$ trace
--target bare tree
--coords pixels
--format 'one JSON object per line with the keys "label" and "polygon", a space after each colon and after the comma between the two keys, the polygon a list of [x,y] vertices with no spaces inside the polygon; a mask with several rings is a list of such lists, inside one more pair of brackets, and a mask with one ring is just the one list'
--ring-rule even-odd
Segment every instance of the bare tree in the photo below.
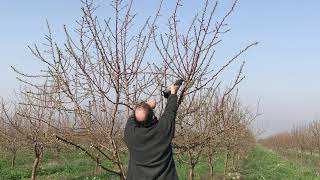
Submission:
{"label": "bare tree", "polygon": [[16,161],[16,157],[19,150],[23,148],[24,144],[23,139],[16,129],[21,127],[21,123],[18,116],[15,112],[9,112],[10,107],[7,107],[13,104],[11,103],[7,103],[3,102],[1,103],[0,124],[0,139],[1,139],[0,143],[2,148],[4,148],[11,153],[12,156],[11,161],[11,168],[15,168]]}
{"label": "bare tree", "polygon": [[319,148],[320,130],[319,120],[314,120],[309,123],[309,124],[297,126],[294,126],[290,132],[279,133],[261,140],[260,139],[260,143],[270,148],[284,153],[285,154],[292,151],[298,151],[300,154],[301,159],[306,152],[307,151],[309,151],[311,155],[316,151],[320,152]]}
{"label": "bare tree", "polygon": [[228,94],[224,93],[221,100],[217,106],[217,110],[215,110],[219,119],[220,117],[220,123],[223,128],[224,132],[222,133],[221,138],[223,150],[225,154],[224,163],[224,174],[226,177],[229,167],[229,160],[232,159],[232,171],[235,172],[237,168],[237,161],[241,157],[238,155],[244,154],[241,152],[246,152],[246,150],[253,146],[249,144],[254,144],[255,139],[250,127],[251,124],[256,118],[259,114],[258,112],[252,113],[248,108],[243,106],[240,101],[238,96],[238,92],[232,94]]}
{"label": "bare tree", "polygon": [[43,74],[37,75],[29,75],[16,70],[22,76],[21,81],[33,87],[38,88],[34,83],[35,79],[48,78],[54,87],[57,101],[54,105],[55,110],[69,115],[64,117],[65,123],[72,131],[71,135],[87,132],[92,147],[103,155],[103,157],[114,164],[116,168],[111,168],[103,166],[99,159],[94,156],[87,147],[81,146],[67,138],[62,134],[55,134],[58,139],[68,144],[76,147],[87,153],[100,166],[105,170],[111,173],[118,175],[121,179],[125,179],[125,170],[122,158],[122,153],[126,150],[123,146],[121,128],[124,120],[129,116],[130,110],[142,98],[146,98],[152,95],[157,87],[153,86],[154,82],[153,74],[149,73],[142,73],[148,68],[143,61],[146,52],[149,46],[158,12],[152,17],[148,18],[142,26],[138,28],[133,24],[136,15],[132,9],[132,5],[133,1],[126,2],[118,0],[112,2],[111,7],[114,13],[115,17],[102,20],[94,15],[97,8],[91,0],[83,1],[82,15],[81,19],[77,21],[78,27],[73,34],[64,26],[66,40],[61,47],[54,40],[48,24],[49,33],[46,37],[47,43],[47,49],[43,53],[36,45],[30,49],[34,56],[49,68],[42,70]]}
{"label": "bare tree", "polygon": [[320,120],[315,120],[311,122],[309,127],[310,133],[311,131],[311,136],[313,140],[315,143],[315,147],[316,147],[319,154],[320,154]]}
{"label": "bare tree", "polygon": [[[60,141],[77,148],[86,153],[101,168],[108,172],[118,176],[122,179],[126,179],[126,172],[123,157],[127,151],[122,139],[124,122],[129,116],[135,104],[143,99],[159,95],[167,84],[177,78],[183,79],[185,83],[179,97],[178,104],[183,106],[177,122],[177,135],[191,132],[198,136],[208,139],[206,129],[203,125],[202,113],[208,113],[203,109],[201,99],[205,97],[208,89],[216,89],[220,86],[219,78],[223,71],[233,63],[237,61],[240,56],[257,43],[250,44],[231,57],[227,58],[221,67],[214,67],[216,46],[221,42],[223,35],[230,31],[226,22],[236,7],[237,0],[221,19],[215,21],[214,16],[219,3],[205,0],[203,8],[194,18],[188,27],[188,31],[184,33],[179,27],[181,21],[177,15],[183,1],[177,0],[175,8],[168,20],[167,32],[163,31],[157,21],[161,13],[162,1],[159,2],[159,6],[154,15],[147,18],[141,26],[135,24],[137,14],[133,11],[133,0],[126,1],[118,0],[112,1],[111,5],[113,16],[106,19],[102,19],[96,16],[97,7],[92,0],[83,0],[82,17],[77,22],[77,28],[71,31],[64,25],[65,42],[60,43],[55,40],[48,22],[48,30],[44,50],[35,45],[29,48],[34,56],[45,66],[38,74],[32,73],[26,73],[13,68],[19,75],[19,80],[27,86],[32,88],[22,110],[26,115],[22,116],[32,124],[32,119],[37,119],[40,123],[52,128],[49,132]],[[242,81],[243,62],[240,67],[235,79],[230,86],[229,93]],[[146,60],[147,51],[156,49],[161,60],[156,63],[151,60]],[[51,110],[52,117],[48,117],[47,113],[39,114],[34,114],[36,110],[41,112]],[[198,146],[190,144],[189,153],[195,149],[203,147],[202,143]],[[163,109],[164,100],[162,97],[157,99],[162,105],[158,110],[159,114]],[[79,135],[87,137],[87,143],[80,143]],[[50,92],[44,91],[41,83],[50,87]],[[41,150],[43,146],[40,139],[36,149]],[[111,162],[113,166],[102,165],[105,160]],[[189,128],[195,124],[200,128],[195,131]],[[197,160],[192,159],[191,166],[195,166]],[[51,103],[44,104],[43,97]],[[190,120],[190,115],[194,116],[196,121]],[[40,93],[37,99],[33,92]],[[42,152],[35,151],[36,155]],[[193,177],[192,171],[189,178]],[[35,102],[29,101],[35,98]],[[204,132],[199,131],[204,128]]]}
{"label": "bare tree", "polygon": [[[211,89],[207,90],[202,90],[203,94],[198,96],[193,99],[192,107],[188,107],[190,99],[189,98],[190,96],[186,97],[184,101],[180,106],[180,111],[177,119],[183,118],[185,124],[176,129],[176,136],[174,142],[174,146],[176,150],[176,154],[180,161],[187,163],[189,168],[189,172],[188,176],[190,180],[194,178],[194,169],[203,154],[204,150],[211,138],[209,128],[209,122],[211,113],[210,109],[214,95],[215,91]],[[187,156],[187,160],[183,160],[185,156]],[[211,133],[216,133],[215,131]]]}
{"label": "bare tree", "polygon": [[302,158],[304,153],[307,148],[308,139],[307,128],[303,126],[296,126],[292,128],[292,133],[294,140],[295,144],[296,142],[295,148],[296,146],[298,151],[299,149],[301,158]]}
{"label": "bare tree", "polygon": [[47,94],[49,88],[45,85],[40,91],[35,91],[31,92],[30,90],[21,91],[19,98],[19,104],[15,104],[11,107],[6,106],[6,104],[2,103],[2,117],[4,123],[5,121],[7,128],[7,136],[11,134],[12,138],[13,143],[11,148],[13,153],[12,165],[14,166],[14,163],[18,146],[14,143],[21,143],[20,145],[25,146],[33,150],[34,154],[34,158],[33,162],[31,178],[33,180],[37,179],[37,172],[40,161],[46,144],[49,143],[52,138],[51,133],[52,129],[51,125],[53,121],[53,111],[48,107],[52,107],[52,101],[48,98]]}
{"label": "bare tree", "polygon": [[[206,142],[210,139],[202,119],[203,115],[203,109],[206,102],[206,98],[210,99],[206,93],[206,89],[217,89],[220,85],[219,78],[224,70],[233,63],[245,52],[251,47],[257,44],[256,42],[247,46],[229,59],[220,67],[214,67],[215,61],[216,47],[222,40],[223,35],[230,31],[227,25],[227,20],[236,7],[237,1],[234,2],[232,6],[221,19],[215,20],[215,14],[218,7],[218,3],[205,0],[201,11],[193,17],[192,23],[185,23],[178,15],[183,3],[181,0],[177,0],[176,5],[168,21],[167,31],[161,33],[157,28],[154,32],[154,43],[162,60],[161,64],[153,64],[154,73],[164,76],[161,80],[163,80],[165,85],[174,78],[179,78],[185,80],[185,84],[179,97],[178,104],[181,106],[179,115],[177,119],[176,140],[175,144],[178,154],[183,154],[184,152],[188,154],[189,174],[189,179],[193,179],[194,175],[193,170],[198,161]],[[229,94],[243,79],[242,71],[244,63],[243,62],[235,79],[225,94]],[[181,29],[181,24],[187,25],[187,31]]]}

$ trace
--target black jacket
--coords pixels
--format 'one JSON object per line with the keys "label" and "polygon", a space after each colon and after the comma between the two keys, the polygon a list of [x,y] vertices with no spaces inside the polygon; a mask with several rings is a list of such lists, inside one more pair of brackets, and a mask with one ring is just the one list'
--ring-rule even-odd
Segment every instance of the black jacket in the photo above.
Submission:
{"label": "black jacket", "polygon": [[177,95],[170,95],[167,101],[166,107],[162,115],[157,123],[151,123],[147,126],[139,126],[135,120],[133,116],[129,118],[126,125],[124,134],[124,138],[129,150],[130,155],[127,179],[130,180],[177,180],[178,178],[176,171],[175,164],[173,157],[173,152],[171,143],[174,136],[175,128],[175,120],[178,108],[177,103]]}

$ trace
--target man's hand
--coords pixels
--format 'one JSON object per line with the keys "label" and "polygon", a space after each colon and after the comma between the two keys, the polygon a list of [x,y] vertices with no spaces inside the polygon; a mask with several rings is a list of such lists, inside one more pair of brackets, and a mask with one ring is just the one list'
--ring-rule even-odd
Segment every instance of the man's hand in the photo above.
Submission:
{"label": "man's hand", "polygon": [[149,99],[147,102],[148,106],[149,105],[151,109],[155,109],[156,105],[156,101],[153,99]]}
{"label": "man's hand", "polygon": [[171,85],[170,89],[165,89],[163,92],[163,94],[164,98],[168,98],[170,95],[171,94],[176,95],[178,90],[182,84],[184,80],[182,79],[177,80],[173,85]]}
{"label": "man's hand", "polygon": [[174,84],[172,85],[171,86],[171,94],[175,94],[176,95],[178,90],[180,87],[180,85],[176,85]]}

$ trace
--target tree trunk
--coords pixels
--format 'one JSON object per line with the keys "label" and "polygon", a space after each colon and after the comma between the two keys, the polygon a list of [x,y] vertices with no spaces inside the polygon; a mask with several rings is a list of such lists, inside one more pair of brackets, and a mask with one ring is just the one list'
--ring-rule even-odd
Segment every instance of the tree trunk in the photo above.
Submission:
{"label": "tree trunk", "polygon": [[125,172],[125,168],[123,167],[123,163],[122,163],[118,148],[116,144],[112,138],[113,137],[109,137],[111,138],[111,142],[113,147],[114,152],[113,150],[113,155],[117,161],[117,165],[120,172],[120,178],[121,180],[125,180],[126,179]]}
{"label": "tree trunk", "polygon": [[188,153],[189,157],[189,180],[193,180],[194,178],[194,165],[192,161],[192,156],[190,152]]}
{"label": "tree trunk", "polygon": [[189,167],[189,180],[193,180],[194,176],[194,168],[193,167]]}
{"label": "tree trunk", "polygon": [[233,152],[232,163],[232,168],[233,172],[236,172],[236,152]]}
{"label": "tree trunk", "polygon": [[126,180],[126,177],[124,175],[120,175],[120,180]]}
{"label": "tree trunk", "polygon": [[15,168],[16,154],[18,152],[14,151],[12,153],[11,166],[13,168]]}
{"label": "tree trunk", "polygon": [[59,161],[60,157],[61,149],[62,148],[58,146],[60,145],[56,145],[54,148],[54,159],[57,161]]}
{"label": "tree trunk", "polygon": [[35,157],[32,168],[32,173],[31,180],[36,180],[37,178],[37,169],[39,164],[40,158],[41,157]]}
{"label": "tree trunk", "polygon": [[100,168],[98,161],[99,163],[99,157],[96,158],[96,162],[95,173],[93,174],[98,175],[99,173],[99,166]]}
{"label": "tree trunk", "polygon": [[228,175],[227,174],[228,164],[229,156],[229,152],[227,149],[225,153],[224,166],[224,176]]}
{"label": "tree trunk", "polygon": [[214,166],[213,159],[213,155],[214,154],[210,153],[208,155],[208,164],[210,168],[210,180],[214,180]]}
{"label": "tree trunk", "polygon": [[32,168],[32,171],[31,180],[36,180],[37,178],[37,173],[38,167],[40,160],[43,150],[43,146],[37,142],[34,145],[34,154],[35,156]]}

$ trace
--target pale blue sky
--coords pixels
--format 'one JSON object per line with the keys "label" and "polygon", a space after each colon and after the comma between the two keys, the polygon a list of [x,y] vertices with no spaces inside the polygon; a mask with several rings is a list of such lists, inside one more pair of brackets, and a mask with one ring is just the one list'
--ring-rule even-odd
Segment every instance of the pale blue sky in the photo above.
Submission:
{"label": "pale blue sky", "polygon": [[[247,77],[240,87],[241,97],[246,104],[254,106],[260,97],[260,111],[264,114],[258,119],[260,124],[267,130],[267,134],[289,129],[295,123],[302,123],[312,120],[320,114],[320,70],[320,0],[307,0],[303,1],[293,0],[240,0],[238,8],[229,21],[232,28],[231,32],[224,40],[224,46],[219,53],[229,56],[250,42],[259,41],[259,45],[248,52],[242,59],[247,60],[245,71]],[[13,89],[18,87],[15,75],[10,68],[10,64],[28,71],[35,71],[40,67],[27,49],[27,45],[43,42],[43,37],[46,32],[45,20],[48,19],[56,36],[61,39],[62,24],[75,25],[74,21],[79,18],[81,5],[78,0],[30,0],[26,1],[16,0],[0,0],[0,79],[1,83],[0,96],[8,97],[13,95]],[[157,5],[156,1],[137,0],[135,6],[140,14],[150,14]],[[185,0],[182,16],[189,17],[199,5],[198,0]],[[107,17],[111,13],[106,9],[98,14]],[[101,9],[108,4],[109,0],[97,0],[104,4]],[[167,0],[168,8],[172,7],[173,1]],[[226,7],[231,1],[227,0],[222,6]]]}

